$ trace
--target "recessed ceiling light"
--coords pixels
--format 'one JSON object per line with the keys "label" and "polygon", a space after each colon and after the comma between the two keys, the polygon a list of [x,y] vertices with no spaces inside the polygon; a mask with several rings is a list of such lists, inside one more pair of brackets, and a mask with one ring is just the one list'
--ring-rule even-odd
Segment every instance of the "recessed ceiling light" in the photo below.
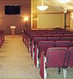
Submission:
{"label": "recessed ceiling light", "polygon": [[58,0],[58,2],[63,3],[67,3],[71,1],[72,0]]}
{"label": "recessed ceiling light", "polygon": [[37,6],[37,9],[43,11],[47,10],[48,8],[48,6],[46,4],[45,6],[43,0],[41,1],[41,5]]}
{"label": "recessed ceiling light", "polygon": [[48,6],[40,5],[42,6],[37,6],[38,10],[39,10],[43,11],[48,9]]}

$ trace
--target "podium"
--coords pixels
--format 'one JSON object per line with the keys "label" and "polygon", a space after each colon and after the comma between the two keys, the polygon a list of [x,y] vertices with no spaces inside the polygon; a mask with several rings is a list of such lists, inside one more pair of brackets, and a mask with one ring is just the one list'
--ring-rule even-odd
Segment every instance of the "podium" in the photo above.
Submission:
{"label": "podium", "polygon": [[14,37],[15,36],[15,32],[16,26],[10,26],[11,31],[11,35]]}

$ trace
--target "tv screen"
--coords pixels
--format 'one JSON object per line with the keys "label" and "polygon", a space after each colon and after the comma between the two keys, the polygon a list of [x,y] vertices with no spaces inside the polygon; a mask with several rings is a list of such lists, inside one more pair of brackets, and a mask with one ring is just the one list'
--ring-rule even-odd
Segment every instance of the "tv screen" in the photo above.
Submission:
{"label": "tv screen", "polygon": [[5,14],[20,14],[20,6],[5,6]]}

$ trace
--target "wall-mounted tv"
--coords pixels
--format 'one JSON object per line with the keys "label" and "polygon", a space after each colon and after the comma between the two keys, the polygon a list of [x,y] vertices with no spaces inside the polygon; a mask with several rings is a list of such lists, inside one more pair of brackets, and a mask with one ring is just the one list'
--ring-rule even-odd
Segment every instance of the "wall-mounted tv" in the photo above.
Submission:
{"label": "wall-mounted tv", "polygon": [[20,5],[11,5],[13,6],[9,5],[11,6],[7,5],[5,7],[5,14],[9,15],[10,14],[20,14]]}

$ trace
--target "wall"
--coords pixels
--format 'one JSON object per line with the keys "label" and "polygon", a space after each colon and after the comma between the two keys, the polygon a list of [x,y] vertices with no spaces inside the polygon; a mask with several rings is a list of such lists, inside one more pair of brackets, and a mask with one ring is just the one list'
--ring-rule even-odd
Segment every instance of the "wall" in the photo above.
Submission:
{"label": "wall", "polygon": [[57,28],[61,27],[59,28],[64,28],[64,14],[38,14],[37,17],[37,28],[40,29],[52,29],[57,27]]}
{"label": "wall", "polygon": [[70,15],[70,30],[72,30],[73,32],[73,12],[71,12]]}
{"label": "wall", "polygon": [[[29,16],[30,19],[31,13],[31,0],[0,0],[0,29],[3,29],[5,32],[5,34],[11,34],[11,31],[10,26],[12,26],[12,25],[17,27],[16,30],[16,34],[21,34],[22,29],[25,29],[25,21],[24,23],[23,19],[25,15]],[[6,5],[20,5],[21,7],[21,14],[19,15],[5,15],[5,14],[4,6]],[[29,30],[31,27],[31,23],[30,25],[31,21],[29,19],[29,21],[28,24],[29,22],[28,26]]]}
{"label": "wall", "polygon": [[31,28],[32,30],[37,29],[37,22],[36,18],[37,20],[37,15],[36,8],[37,0],[31,0],[31,18],[32,16],[31,21]]}

